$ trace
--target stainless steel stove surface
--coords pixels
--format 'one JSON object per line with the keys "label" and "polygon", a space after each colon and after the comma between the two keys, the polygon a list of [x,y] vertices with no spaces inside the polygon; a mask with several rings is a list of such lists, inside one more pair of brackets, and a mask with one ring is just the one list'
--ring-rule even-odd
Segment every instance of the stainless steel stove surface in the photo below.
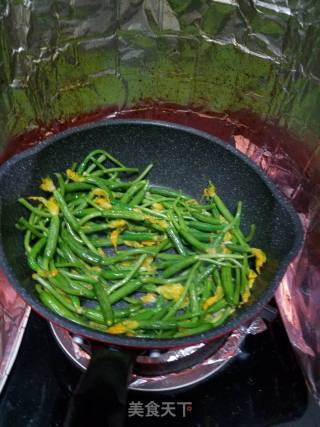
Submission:
{"label": "stainless steel stove surface", "polygon": [[[277,426],[285,422],[287,426],[306,427],[320,427],[320,409],[309,396],[301,373],[281,322],[277,317],[264,332],[254,335],[249,335],[244,339],[238,334],[239,342],[234,343],[234,357],[230,357],[224,365],[214,370],[207,361],[227,346],[226,341],[210,356],[206,356],[192,368],[183,369],[178,372],[155,375],[156,381],[149,381],[153,377],[134,374],[130,382],[128,402],[127,426],[162,426],[165,422],[167,427],[174,426],[198,427],[207,426],[258,426]],[[47,322],[33,313],[30,318],[17,360],[0,398],[0,427],[59,427],[63,425],[70,397],[81,374],[81,370],[66,356],[57,343]],[[201,382],[193,381],[186,385],[185,372],[195,369],[199,366],[209,366],[209,374],[204,376]],[[177,355],[169,352],[165,354],[150,354],[140,361],[142,366],[148,364],[149,359],[177,359]],[[89,358],[90,348],[84,346],[83,342],[74,345],[74,336],[72,345]],[[172,377],[180,375],[184,380],[183,388],[177,388],[178,382],[172,382]],[[181,354],[189,356],[200,349],[188,349]],[[168,383],[163,383],[163,378],[175,387],[167,387]],[[59,339],[64,334],[58,330]],[[148,384],[147,392],[143,384]]]}

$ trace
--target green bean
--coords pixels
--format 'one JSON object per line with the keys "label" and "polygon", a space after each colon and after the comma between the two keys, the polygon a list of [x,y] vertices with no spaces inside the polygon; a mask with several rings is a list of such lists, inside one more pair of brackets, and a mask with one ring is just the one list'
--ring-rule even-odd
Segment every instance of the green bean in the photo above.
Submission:
{"label": "green bean", "polygon": [[203,271],[203,272],[199,274],[198,279],[199,283],[200,283],[206,279],[213,271],[216,267],[217,266],[210,264],[212,265],[207,266]]}
{"label": "green bean", "polygon": [[[94,308],[84,307],[84,310],[83,315],[90,320],[91,320],[98,323],[105,324],[105,322],[100,306],[98,306]],[[113,309],[114,319],[117,320],[127,317],[133,314],[139,310],[141,309],[138,307],[129,307],[131,308],[121,309]]]}
{"label": "green bean", "polygon": [[[192,216],[205,224],[205,223],[210,224],[213,226],[219,227],[224,224],[221,223],[221,220],[219,220],[210,215],[204,215],[195,211],[196,212],[192,212]],[[222,228],[218,228],[220,229]]]}
{"label": "green bean", "polygon": [[79,225],[82,225],[94,218],[101,217],[111,219],[122,219],[136,221],[143,221],[145,217],[141,214],[132,210],[127,210],[116,208],[113,209],[100,211],[96,209],[87,209],[86,215],[82,216],[81,220],[79,220]]}
{"label": "green bean", "polygon": [[98,281],[97,277],[91,277],[87,275],[83,274],[79,274],[68,271],[62,270],[60,270],[61,274],[66,277],[71,279],[74,280],[86,283],[92,285],[88,288],[93,289],[93,285]]}
{"label": "green bean", "polygon": [[82,174],[85,170],[86,167],[88,163],[96,154],[100,154],[104,156],[104,160],[107,159],[109,160],[116,165],[120,167],[125,167],[121,162],[112,156],[112,155],[105,151],[100,149],[98,149],[89,153],[85,159],[81,162],[77,170],[77,174]]}
{"label": "green bean", "polygon": [[62,238],[64,242],[71,250],[73,252],[81,259],[91,264],[99,265],[103,265],[104,261],[103,257],[94,253],[93,253],[80,244],[75,240],[73,238],[70,234],[67,234],[63,229],[62,234]]}
{"label": "green bean", "polygon": [[254,236],[256,231],[256,227],[255,224],[251,224],[250,227],[249,233],[248,234],[245,238],[245,240],[247,243],[251,241],[252,240]]}
{"label": "green bean", "polygon": [[188,269],[181,274],[177,276],[176,276],[166,279],[167,278],[153,277],[148,276],[144,278],[142,278],[142,282],[145,284],[162,284],[179,283],[183,282],[186,280],[188,273]]}
{"label": "green bean", "polygon": [[233,296],[232,301],[234,305],[238,305],[239,301],[240,294],[241,280],[241,270],[240,268],[236,268],[235,270],[234,268],[234,281],[235,283]]}
{"label": "green bean", "polygon": [[[140,321],[144,321],[152,319],[153,320],[160,320],[156,318],[158,317],[162,317],[165,312],[166,312],[167,308],[165,307],[159,306],[161,307],[155,307],[140,309],[138,313],[133,313],[130,317],[130,319]],[[141,323],[139,326],[141,327]]]}
{"label": "green bean", "polygon": [[243,291],[247,288],[248,282],[248,280],[247,275],[249,271],[248,259],[245,255],[243,262],[243,264],[241,270],[241,280],[240,293],[245,292]]}
{"label": "green bean", "polygon": [[95,188],[93,187],[95,186],[82,182],[72,182],[71,183],[67,183],[64,187],[65,193],[75,192],[89,190],[89,191]]}
{"label": "green bean", "polygon": [[80,229],[80,224],[70,211],[66,203],[59,190],[55,190],[53,193],[56,200],[62,212],[65,219],[69,224],[74,231],[78,231],[79,227]]}
{"label": "green bean", "polygon": [[128,174],[140,172],[138,168],[124,167],[103,168],[103,169],[99,171],[95,172],[92,173],[91,176],[101,176],[105,174],[109,174],[109,175],[113,174],[117,175],[119,173],[128,173]]}
{"label": "green bean", "polygon": [[176,321],[170,320],[172,321],[160,321],[162,320],[153,321],[147,320],[149,321],[143,320],[139,320],[138,323],[140,328],[145,329],[149,329],[156,330],[158,329],[163,330],[172,329],[176,329],[178,325]]}
{"label": "green bean", "polygon": [[209,322],[203,322],[203,324],[194,328],[190,328],[190,329],[187,328],[175,334],[175,337],[183,337],[189,335],[193,335],[206,332],[207,331],[215,327],[217,327],[224,323],[226,319],[230,316],[233,311],[231,308],[227,307],[220,315],[220,316]]}
{"label": "green bean", "polygon": [[146,192],[149,186],[149,181],[146,181],[144,185],[141,188],[134,196],[129,203],[129,206],[134,207],[139,205],[143,200]]}
{"label": "green bean", "polygon": [[61,174],[60,173],[56,173],[55,175],[57,178],[59,186],[59,190],[62,196],[63,198],[65,194],[65,183]]}
{"label": "green bean", "polygon": [[109,326],[113,324],[114,317],[110,299],[108,293],[107,293],[105,288],[100,282],[96,282],[94,287],[97,298],[106,324]]}
{"label": "green bean", "polygon": [[49,262],[52,258],[55,252],[57,244],[58,238],[59,233],[60,221],[58,214],[56,215],[52,215],[49,228],[48,235],[45,248],[44,250],[44,254],[43,261],[45,270],[46,269],[48,269],[48,264]]}
{"label": "green bean", "polygon": [[175,274],[185,269],[196,262],[198,258],[194,255],[191,256],[184,256],[182,260],[180,262],[176,262],[170,266],[163,272],[162,277],[166,279],[170,278],[171,277]]}
{"label": "green bean", "polygon": [[[120,322],[125,328],[118,331],[129,335],[157,339],[181,337],[203,333],[222,324],[246,299],[243,295],[255,279],[256,272],[250,269],[249,262],[255,252],[248,243],[253,238],[255,227],[251,225],[247,237],[243,233],[241,227],[242,203],[238,202],[235,212],[231,213],[219,196],[214,193],[206,204],[201,204],[182,192],[150,184],[148,175],[153,165],[148,165],[140,174],[137,168],[127,167],[104,150],[98,149],[89,153],[78,166],[74,164],[65,174],[57,173],[58,188],[53,190],[52,199],[39,198],[39,205],[33,205],[23,198],[18,200],[30,213],[29,219],[22,217],[15,226],[24,232],[24,244],[29,266],[34,271],[35,287],[41,301],[54,312],[84,326],[108,333],[111,325]],[[155,295],[150,299],[140,297],[147,292]],[[130,180],[123,181],[119,174],[125,174]],[[164,297],[159,285],[169,294]],[[128,175],[138,173],[134,179]]]}
{"label": "green bean", "polygon": [[95,295],[93,291],[93,287],[91,284],[90,287],[81,285],[78,282],[67,279],[62,272],[55,275],[57,276],[51,277],[49,275],[48,279],[51,284],[60,289],[66,293],[71,297],[72,295],[84,297],[91,299],[93,299]]}
{"label": "green bean", "polygon": [[[189,289],[189,293],[190,303],[191,313],[195,313],[199,311],[199,305],[198,296],[196,290],[196,282],[197,281],[193,280],[190,285]],[[199,261],[196,265],[195,263],[195,268],[198,268],[200,264]]]}
{"label": "green bean", "polygon": [[17,228],[21,230],[26,230],[26,229],[30,230],[33,235],[40,238],[44,236],[45,234],[43,230],[40,231],[38,228],[25,219],[26,218],[21,217],[16,225]]}
{"label": "green bean", "polygon": [[113,304],[136,291],[142,286],[142,284],[140,280],[133,280],[131,281],[130,281],[120,288],[116,290],[112,293],[109,295],[111,304]]}
{"label": "green bean", "polygon": [[196,238],[192,235],[190,231],[186,225],[181,215],[178,216],[179,220],[179,232],[186,241],[192,246],[196,249],[207,251],[208,247],[209,246],[201,242]]}
{"label": "green bean", "polygon": [[150,171],[153,168],[153,164],[152,163],[148,165],[145,169],[133,182],[133,184],[135,184],[143,180],[145,176],[147,176]]}
{"label": "green bean", "polygon": [[183,244],[180,239],[178,235],[175,231],[173,227],[169,226],[166,230],[166,231],[172,242],[172,243],[177,250],[179,254],[184,255],[186,255],[186,251]]}
{"label": "green bean", "polygon": [[224,266],[221,269],[221,276],[222,288],[223,286],[225,296],[227,301],[232,304],[233,303],[234,287],[233,281],[232,278],[231,271],[230,267]]}
{"label": "green bean", "polygon": [[[141,242],[148,241],[155,241],[157,240],[155,234],[149,233],[140,233],[124,232],[120,235],[122,236],[118,238],[118,245],[123,245],[127,241]],[[92,239],[91,242],[95,247],[109,247],[113,246],[111,239],[107,238],[105,239]]]}
{"label": "green bean", "polygon": [[[24,247],[27,254],[31,251],[31,234],[32,234],[30,229],[27,229],[27,230],[24,237]],[[34,217],[34,213],[31,213],[29,221],[32,222]]]}
{"label": "green bean", "polygon": [[69,295],[69,297],[72,303],[75,307],[80,307],[81,303],[80,305],[80,298],[78,296],[74,295]]}
{"label": "green bean", "polygon": [[164,187],[163,187],[151,185],[150,184],[149,191],[152,194],[157,194],[162,196],[173,197],[173,198],[180,197],[186,199],[190,199],[190,197],[186,195],[181,192],[177,191]]}
{"label": "green bean", "polygon": [[211,278],[206,278],[203,282],[201,292],[201,303],[203,303],[209,298],[212,293],[213,289],[213,285],[212,280]]}
{"label": "green bean", "polygon": [[187,225],[188,225],[189,228],[192,228],[200,231],[209,232],[214,232],[223,230],[225,228],[225,224],[213,224],[204,222],[194,221],[189,221]]}
{"label": "green bean", "polygon": [[185,286],[182,293],[181,294],[178,299],[173,306],[169,309],[167,313],[164,317],[164,320],[167,320],[173,317],[177,311],[178,311],[182,304],[186,296],[189,291],[189,289],[193,282],[195,274],[200,264],[199,262],[198,262],[193,265],[191,269]]}
{"label": "green bean", "polygon": [[215,313],[228,306],[228,305],[227,301],[223,298],[221,299],[209,307],[206,311],[208,313]]}
{"label": "green bean", "polygon": [[116,283],[110,286],[108,290],[110,294],[111,293],[113,292],[117,289],[121,287],[127,283],[136,273],[140,268],[144,261],[147,256],[146,254],[143,254],[139,259],[132,269],[123,279]]}
{"label": "green bean", "polygon": [[36,274],[35,275],[34,273],[33,278],[40,283],[43,288],[56,299],[67,309],[71,311],[76,313],[81,314],[83,311],[81,307],[74,307],[69,297],[62,292],[57,290],[53,287],[51,285],[48,281]]}
{"label": "green bean", "polygon": [[145,185],[145,182],[138,182],[130,186],[126,193],[125,192],[121,199],[121,203],[128,204],[135,194]]}
{"label": "green bean", "polygon": [[19,198],[18,201],[31,212],[38,216],[46,218],[49,217],[51,217],[51,215],[49,211],[44,211],[43,209],[37,208],[32,205],[23,198]]}
{"label": "green bean", "polygon": [[72,321],[82,325],[86,326],[86,322],[79,316],[65,307],[52,295],[45,291],[44,291],[40,293],[39,292],[39,297],[42,303],[57,314]]}
{"label": "green bean", "polygon": [[46,238],[44,237],[42,238],[36,242],[29,252],[27,257],[28,263],[30,267],[33,271],[37,272],[41,269],[37,261],[37,257],[46,243]]}
{"label": "green bean", "polygon": [[117,280],[122,279],[131,271],[129,270],[124,270],[110,271],[102,270],[100,274],[100,276],[107,280]]}

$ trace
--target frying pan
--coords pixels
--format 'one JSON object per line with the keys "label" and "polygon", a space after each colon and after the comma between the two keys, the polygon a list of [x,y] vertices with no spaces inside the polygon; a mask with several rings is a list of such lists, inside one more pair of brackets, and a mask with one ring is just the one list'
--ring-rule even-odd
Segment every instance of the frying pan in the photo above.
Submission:
{"label": "frying pan", "polygon": [[[94,352],[91,363],[76,392],[66,425],[95,425],[94,417],[102,417],[106,421],[100,425],[120,426],[123,421],[128,373],[137,354],[147,349],[165,349],[175,347],[183,347],[201,342],[211,341],[229,333],[240,325],[257,316],[273,295],[289,263],[297,253],[302,243],[302,228],[297,215],[281,194],[260,169],[234,148],[207,134],[190,128],[169,123],[144,120],[109,120],[75,128],[61,133],[32,148],[9,159],[0,169],[0,259],[1,267],[15,289],[35,311],[50,321],[72,332],[109,346],[102,346]],[[177,339],[152,339],[118,336],[92,330],[74,323],[55,314],[42,305],[37,297],[24,251],[22,233],[15,228],[15,224],[24,212],[23,207],[17,203],[17,198],[39,193],[38,185],[42,177],[65,170],[74,162],[78,162],[90,151],[98,148],[105,149],[129,166],[143,168],[151,162],[155,164],[150,175],[151,183],[179,189],[197,199],[210,178],[229,209],[234,210],[239,199],[243,202],[242,228],[247,232],[251,223],[256,224],[256,233],[252,245],[262,248],[267,253],[267,261],[255,283],[249,303],[237,311],[225,324],[201,334]]]}

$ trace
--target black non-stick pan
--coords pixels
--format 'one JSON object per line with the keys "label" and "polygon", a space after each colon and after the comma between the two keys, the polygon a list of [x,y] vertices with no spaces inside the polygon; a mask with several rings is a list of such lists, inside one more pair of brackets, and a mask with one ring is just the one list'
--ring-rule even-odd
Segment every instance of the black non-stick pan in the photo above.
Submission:
{"label": "black non-stick pan", "polygon": [[[76,128],[63,132],[8,160],[0,169],[0,257],[1,267],[16,290],[33,309],[47,319],[74,333],[111,346],[112,350],[101,349],[94,354],[91,365],[78,390],[76,402],[80,403],[80,418],[70,417],[77,426],[82,419],[84,424],[98,414],[104,416],[106,421],[100,425],[120,425],[121,417],[118,410],[125,405],[125,389],[129,368],[137,352],[152,348],[161,349],[184,346],[217,339],[258,315],[275,291],[289,263],[297,253],[302,243],[302,228],[297,215],[284,198],[259,168],[239,152],[216,138],[190,128],[167,123],[142,120],[111,120]],[[23,207],[17,202],[17,198],[39,193],[38,188],[41,178],[55,172],[66,170],[73,162],[79,162],[89,151],[98,148],[106,149],[128,166],[143,168],[151,162],[155,164],[149,178],[153,184],[180,189],[197,199],[210,178],[215,185],[220,195],[230,209],[234,210],[239,199],[243,202],[242,228],[247,231],[250,224],[255,223],[257,232],[251,245],[263,248],[267,255],[267,262],[255,283],[249,303],[238,311],[223,325],[202,334],[178,339],[146,339],[112,335],[92,330],[78,325],[55,314],[42,305],[36,294],[24,251],[22,234],[14,225],[23,213]],[[103,406],[98,399],[107,400]]]}

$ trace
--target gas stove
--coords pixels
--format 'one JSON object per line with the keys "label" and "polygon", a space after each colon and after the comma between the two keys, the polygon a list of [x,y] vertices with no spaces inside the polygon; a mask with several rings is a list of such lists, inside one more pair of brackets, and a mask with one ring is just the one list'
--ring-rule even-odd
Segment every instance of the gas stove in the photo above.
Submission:
{"label": "gas stove", "polygon": [[[213,426],[276,426],[280,424],[299,427],[320,426],[320,409],[308,394],[305,383],[281,321],[278,317],[267,325],[264,331],[254,335],[244,333],[239,329],[226,339],[211,346],[197,346],[181,350],[162,353],[154,352],[141,356],[129,385],[127,426],[171,425],[192,427]],[[49,324],[32,312],[17,359],[0,399],[0,427],[58,427],[63,425],[70,397],[81,374],[81,370],[85,369],[90,359],[90,344]]]}
{"label": "gas stove", "polygon": [[[137,357],[133,370],[133,374],[129,380],[128,388],[133,391],[154,392],[179,391],[188,387],[194,386],[208,378],[220,370],[233,358],[240,352],[240,347],[245,338],[248,333],[255,333],[264,330],[266,324],[260,319],[258,319],[246,328],[242,327],[234,331],[227,337],[223,337],[212,342],[204,344],[204,343],[187,347],[162,351],[153,350],[142,354]],[[74,364],[82,370],[86,370],[91,358],[91,345],[89,341],[82,337],[73,334],[58,326],[50,324],[50,327],[57,342],[65,354]]]}

